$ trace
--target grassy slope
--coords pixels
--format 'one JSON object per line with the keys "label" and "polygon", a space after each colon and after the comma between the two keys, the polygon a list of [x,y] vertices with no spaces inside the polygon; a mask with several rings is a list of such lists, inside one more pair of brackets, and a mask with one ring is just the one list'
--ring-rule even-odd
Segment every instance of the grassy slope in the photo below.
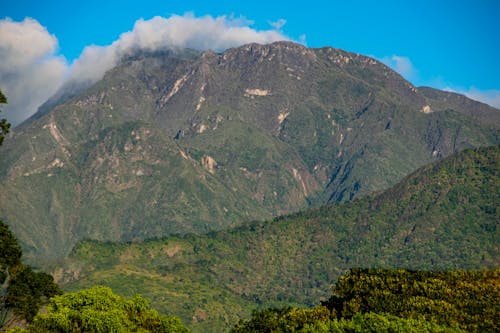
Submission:
{"label": "grassy slope", "polygon": [[248,316],[253,307],[287,304],[313,305],[319,298],[329,296],[328,288],[343,272],[352,267],[392,267],[416,269],[476,269],[498,267],[500,263],[498,243],[500,232],[498,228],[500,193],[500,147],[492,147],[464,152],[418,170],[388,191],[349,203],[328,206],[272,221],[246,224],[240,228],[198,236],[172,237],[166,239],[124,244],[88,242],[80,243],[63,269],[56,271],[58,278],[71,282],[65,288],[72,290],[96,284],[105,284],[113,287],[116,292],[126,295],[140,293],[152,301],[155,308],[179,316],[196,331],[215,331],[227,328],[241,316]]}

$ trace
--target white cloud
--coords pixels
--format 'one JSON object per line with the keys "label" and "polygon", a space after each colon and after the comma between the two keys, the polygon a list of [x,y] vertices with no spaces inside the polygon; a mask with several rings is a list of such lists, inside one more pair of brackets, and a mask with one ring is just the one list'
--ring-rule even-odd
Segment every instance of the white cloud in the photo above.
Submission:
{"label": "white cloud", "polygon": [[413,81],[418,78],[418,72],[408,57],[396,55],[391,55],[393,56],[387,57],[387,56],[380,59],[380,61],[391,68],[398,73],[403,76],[406,80]]}
{"label": "white cloud", "polygon": [[14,126],[33,114],[37,107],[41,104],[59,88],[63,81],[67,68],[65,59],[55,54],[58,45],[56,37],[52,35],[34,19],[27,18],[20,22],[15,22],[8,18],[0,21],[0,88],[7,97],[8,104],[2,106],[3,112],[0,116],[8,119]]}
{"label": "white cloud", "polygon": [[299,37],[299,43],[305,45],[307,45],[307,38],[306,34],[301,34]]}
{"label": "white cloud", "polygon": [[500,90],[491,89],[489,90],[481,90],[474,87],[471,87],[467,89],[461,88],[451,88],[447,86],[443,90],[457,93],[462,94],[474,100],[482,102],[494,107],[500,110]]}
{"label": "white cloud", "polygon": [[282,18],[274,22],[269,22],[270,25],[275,29],[279,31],[281,31],[282,27],[288,22],[284,19]]}
{"label": "white cloud", "polygon": [[190,48],[198,50],[205,50],[212,49],[216,51],[222,51],[230,47],[234,47],[253,42],[264,44],[280,40],[289,40],[286,36],[275,30],[266,30],[260,31],[250,28],[252,22],[243,18],[237,18],[224,16],[214,17],[210,16],[196,17],[190,13],[182,16],[173,15],[168,18],[157,16],[149,20],[139,19],[135,24],[133,30],[122,34],[118,40],[106,47],[94,46],[86,47],[80,58],[73,63],[72,78],[96,80],[100,78],[106,70],[111,69],[122,56],[136,49],[151,50],[156,50],[168,48]]}
{"label": "white cloud", "polygon": [[120,50],[122,51],[136,47],[153,50],[172,46],[179,47],[185,47],[200,50],[213,49],[219,51],[232,47],[252,42],[263,43],[267,43],[279,40],[288,39],[283,35],[273,30],[262,31],[258,31],[249,27],[250,21],[245,19],[222,16],[214,18],[211,16],[195,17],[191,14],[186,14],[183,16],[174,15],[168,18],[165,18],[157,16],[149,20],[138,20],[135,24],[134,29],[130,32],[122,34],[116,46]]}
{"label": "white cloud", "polygon": [[[136,49],[157,50],[169,48],[190,48],[198,50],[212,50],[219,51],[253,42],[265,44],[276,41],[289,39],[278,30],[257,30],[250,27],[254,23],[242,17],[224,16],[215,17],[209,16],[197,17],[189,13],[181,16],[173,15],[168,18],[158,16],[148,20],[140,19],[136,22],[132,30],[124,33],[110,45],[106,46],[91,45],[86,47],[79,58],[73,62],[69,68],[64,58],[56,55],[58,40],[35,20],[27,17],[23,22],[14,22],[9,19],[0,20],[0,83],[0,88],[8,98],[8,105],[1,108],[5,111],[1,116],[5,117],[15,126],[35,112],[39,105],[48,99],[61,85],[66,75],[66,80],[89,81],[98,81],[105,72],[115,66],[121,57]],[[280,19],[275,25],[281,28],[286,21]]]}

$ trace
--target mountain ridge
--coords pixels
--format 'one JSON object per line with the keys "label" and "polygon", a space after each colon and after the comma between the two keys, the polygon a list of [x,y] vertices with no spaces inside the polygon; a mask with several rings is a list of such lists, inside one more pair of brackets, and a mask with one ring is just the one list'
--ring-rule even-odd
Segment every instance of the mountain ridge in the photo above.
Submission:
{"label": "mountain ridge", "polygon": [[[462,149],[499,143],[499,111],[476,102],[446,101],[454,96],[416,88],[386,66],[371,58],[331,48],[311,49],[287,41],[267,45],[250,44],[220,53],[138,54],[125,59],[97,82],[78,94],[20,126],[6,143],[0,164],[0,180],[5,189],[0,195],[1,217],[9,224],[32,259],[64,257],[80,239],[129,240],[179,233],[203,233],[224,228],[248,220],[266,219],[326,203],[348,200],[387,188],[418,167]],[[477,108],[480,115],[471,118]]]}

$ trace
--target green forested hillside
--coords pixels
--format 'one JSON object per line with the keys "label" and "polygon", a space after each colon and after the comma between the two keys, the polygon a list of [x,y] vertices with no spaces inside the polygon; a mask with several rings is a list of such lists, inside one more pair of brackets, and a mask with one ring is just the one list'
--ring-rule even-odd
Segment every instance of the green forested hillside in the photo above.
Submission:
{"label": "green forested hillside", "polygon": [[31,120],[15,128],[6,139],[0,162],[0,218],[9,225],[20,241],[27,258],[37,264],[66,256],[79,240],[130,241],[178,234],[203,233],[235,226],[244,221],[264,220],[337,201],[346,201],[391,187],[417,168],[464,149],[499,144],[500,110],[455,94],[415,87],[385,65],[372,58],[329,47],[309,48],[290,42],[277,42],[269,45],[249,44],[220,53],[185,50],[154,52],[139,51],[126,57],[98,82],[82,90],[63,91],[46,104]]}
{"label": "green forested hillside", "polygon": [[352,267],[366,267],[444,270],[498,268],[500,264],[499,250],[500,150],[499,146],[465,151],[420,169],[389,190],[348,203],[327,206],[271,221],[249,223],[232,230],[211,233],[203,236],[189,235],[143,242],[117,243],[81,242],[73,251],[69,260],[54,272],[56,276],[70,291],[95,284],[106,284],[122,295],[140,293],[146,296],[159,311],[178,315],[196,331],[218,331],[230,328],[238,319],[249,315],[252,308],[276,305],[316,305],[319,299],[329,297],[328,290],[340,275]]}
{"label": "green forested hillside", "polygon": [[352,269],[337,282],[333,288],[334,295],[320,306],[310,309],[300,309],[289,307],[278,309],[267,309],[253,312],[251,320],[242,320],[232,329],[232,333],[259,332],[307,332],[311,333],[344,332],[497,332],[500,328],[497,318],[500,313],[500,271],[415,271],[372,269]]}

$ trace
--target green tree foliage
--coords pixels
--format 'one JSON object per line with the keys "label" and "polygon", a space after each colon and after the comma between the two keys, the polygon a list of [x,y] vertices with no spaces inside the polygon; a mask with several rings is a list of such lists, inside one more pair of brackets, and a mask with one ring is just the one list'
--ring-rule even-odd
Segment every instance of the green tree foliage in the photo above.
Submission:
{"label": "green tree foliage", "polygon": [[6,305],[7,289],[10,275],[11,275],[10,271],[13,267],[17,267],[20,263],[20,259],[22,254],[21,249],[18,244],[16,239],[9,229],[7,225],[0,221],[0,330],[11,317],[12,319],[12,312]]}
{"label": "green tree foliage", "polygon": [[15,270],[18,270],[13,277],[9,284],[5,301],[7,308],[15,309],[14,311],[17,315],[30,321],[34,318],[40,308],[46,301],[48,298],[61,293],[58,287],[54,282],[52,276],[43,272],[34,272],[29,266],[21,265]]}
{"label": "green tree foliage", "polygon": [[454,327],[449,327],[426,321],[422,319],[402,318],[387,314],[367,313],[363,314],[359,312],[349,319],[343,318],[337,318],[330,316],[330,311],[324,306],[311,309],[297,309],[293,308],[273,309],[268,309],[260,311],[255,311],[251,319],[247,321],[242,321],[232,329],[232,333],[268,332],[283,333],[293,332],[296,333],[328,333],[332,332],[337,333],[347,332],[351,333],[382,332],[402,332],[406,333],[437,332],[458,333],[464,331]]}
{"label": "green tree foliage", "polygon": [[50,300],[46,314],[39,314],[35,317],[34,322],[25,329],[17,329],[11,332],[23,332],[27,333],[42,332],[56,332],[61,333],[68,332],[92,332],[97,333],[114,332],[118,333],[135,332],[188,332],[178,318],[160,315],[154,310],[148,309],[148,302],[139,295],[129,300],[113,293],[111,289],[103,286],[96,286],[88,289],[55,297]]}
{"label": "green tree foliage", "polygon": [[[10,123],[8,123],[6,119],[0,119],[0,145],[2,144],[5,136],[9,131],[11,126]],[[0,104],[5,104],[7,103],[7,99],[5,95],[0,90]],[[1,109],[0,111],[1,113]]]}
{"label": "green tree foliage", "polygon": [[12,234],[7,225],[0,221],[0,328],[20,319],[25,319],[30,322],[38,312],[40,308],[50,297],[60,294],[59,287],[55,283],[52,276],[42,272],[35,272],[28,266],[24,265],[21,261],[22,251],[14,235]]}
{"label": "green tree foliage", "polygon": [[498,321],[500,305],[500,270],[468,272],[460,271],[451,271],[443,272],[372,269],[352,269],[346,275],[342,276],[333,288],[334,295],[324,304],[339,318],[351,318],[357,314],[370,312],[391,314],[395,316],[429,321],[448,326],[457,326],[467,331],[486,332],[500,331],[500,326]]}
{"label": "green tree foliage", "polygon": [[4,283],[8,275],[8,268],[16,266],[20,263],[22,252],[20,246],[19,246],[15,237],[11,232],[6,224],[0,221],[0,284]]}
{"label": "green tree foliage", "polygon": [[232,329],[232,333],[264,332],[410,332],[498,332],[500,328],[498,322],[500,303],[500,270],[467,272],[461,271],[422,271],[367,269],[353,269],[341,277],[333,289],[334,295],[320,306],[310,309],[299,309],[287,307],[280,309],[266,309],[253,312],[251,319],[241,321]]}
{"label": "green tree foliage", "polygon": [[232,332],[236,333],[251,332],[300,332],[307,328],[314,326],[321,322],[325,322],[330,316],[330,311],[325,307],[319,307],[312,309],[299,309],[288,307],[280,309],[271,308],[253,312],[251,320],[247,321],[240,321],[240,323],[233,328]]}

